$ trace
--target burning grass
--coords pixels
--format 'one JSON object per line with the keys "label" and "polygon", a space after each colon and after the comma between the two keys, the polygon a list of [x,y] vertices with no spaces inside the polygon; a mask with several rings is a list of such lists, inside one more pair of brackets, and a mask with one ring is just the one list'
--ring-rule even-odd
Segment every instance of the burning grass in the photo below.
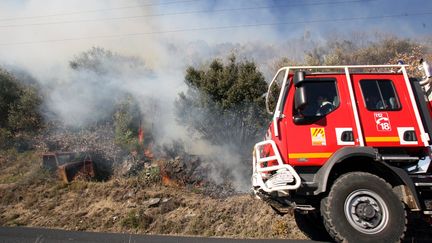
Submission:
{"label": "burning grass", "polygon": [[[0,226],[24,226],[57,228],[71,230],[106,232],[121,232],[151,234],[168,234],[246,238],[272,238],[307,239],[296,226],[292,213],[281,216],[277,214],[265,203],[247,195],[228,191],[229,185],[218,185],[207,182],[192,184],[183,183],[164,184],[160,166],[148,165],[134,176],[114,176],[105,181],[93,181],[77,180],[70,183],[64,183],[48,172],[40,169],[40,151],[33,151],[19,153],[14,150],[0,152],[0,177],[3,181],[0,185]],[[417,231],[424,235],[424,231],[418,230],[409,235],[415,235]],[[161,160],[158,164],[173,163]]]}
{"label": "burning grass", "polygon": [[[222,197],[209,196],[203,193],[202,187],[197,186],[167,185],[162,185],[159,171],[159,167],[151,166],[145,167],[141,172],[134,176],[125,177],[114,177],[107,181],[98,182],[77,180],[67,184],[39,169],[40,161],[35,162],[40,152],[32,152],[21,154],[12,151],[9,155],[2,154],[0,177],[2,181],[0,188],[0,226],[25,226],[58,228],[72,230],[161,234],[201,235],[206,236],[226,236],[240,238],[289,238],[302,239],[306,238],[296,228],[292,215],[280,216],[274,213],[272,209],[263,202],[256,200],[245,194],[239,194]],[[24,168],[23,174],[11,180],[7,176],[15,171]]]}

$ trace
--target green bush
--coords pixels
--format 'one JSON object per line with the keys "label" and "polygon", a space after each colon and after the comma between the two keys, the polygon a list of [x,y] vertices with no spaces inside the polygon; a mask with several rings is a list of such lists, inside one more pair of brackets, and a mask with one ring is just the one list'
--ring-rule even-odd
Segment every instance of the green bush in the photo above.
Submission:
{"label": "green bush", "polygon": [[3,149],[10,146],[12,137],[12,134],[8,129],[4,128],[0,128],[0,149]]}
{"label": "green bush", "polygon": [[42,118],[40,114],[39,108],[42,102],[42,98],[38,95],[37,90],[31,87],[22,87],[20,91],[20,95],[18,99],[14,102],[10,104],[9,112],[8,117],[8,125],[11,130],[15,132],[22,132],[33,133],[42,127]]}
{"label": "green bush", "polygon": [[135,150],[138,146],[138,142],[137,140],[141,114],[136,101],[131,97],[129,96],[119,103],[113,118],[114,122],[115,142],[119,145],[128,150],[131,151]]}
{"label": "green bush", "polygon": [[126,228],[130,228],[137,229],[137,228],[142,229],[147,229],[151,224],[154,220],[155,219],[151,216],[145,213],[144,210],[138,210],[140,211],[135,210],[131,210],[127,215],[121,222],[122,226]]}
{"label": "green bush", "polygon": [[267,89],[267,84],[262,73],[258,71],[255,63],[248,61],[237,61],[235,56],[230,56],[226,64],[217,59],[213,60],[209,66],[199,68],[189,67],[186,72],[185,81],[189,88],[187,92],[180,93],[177,104],[177,115],[179,122],[187,126],[191,132],[217,145],[234,145],[240,154],[249,154],[251,145],[263,136],[265,130],[264,127],[267,123],[267,116],[265,112],[265,105],[263,95]]}
{"label": "green bush", "polygon": [[18,82],[11,74],[4,70],[0,68],[0,115],[1,113],[0,120],[0,127],[4,128],[8,126],[8,115],[12,105],[18,101],[20,97],[20,86]]}
{"label": "green bush", "polygon": [[17,134],[20,134],[20,138],[27,137],[22,134],[33,134],[39,131],[39,129],[43,127],[43,121],[40,109],[42,102],[42,98],[36,85],[23,82],[19,80],[10,73],[0,68],[0,147],[11,146]]}

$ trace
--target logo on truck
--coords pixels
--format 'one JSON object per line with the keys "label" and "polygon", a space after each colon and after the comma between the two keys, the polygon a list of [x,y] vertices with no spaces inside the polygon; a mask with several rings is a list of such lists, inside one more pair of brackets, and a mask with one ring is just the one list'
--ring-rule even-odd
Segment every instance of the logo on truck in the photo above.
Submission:
{"label": "logo on truck", "polygon": [[387,131],[391,131],[391,127],[390,120],[388,116],[387,112],[376,112],[375,114],[374,112],[375,123],[376,121],[376,126],[378,131],[382,131],[386,132]]}
{"label": "logo on truck", "polygon": [[326,144],[325,129],[323,128],[310,128],[311,135],[312,141],[312,145],[315,146],[325,146]]}

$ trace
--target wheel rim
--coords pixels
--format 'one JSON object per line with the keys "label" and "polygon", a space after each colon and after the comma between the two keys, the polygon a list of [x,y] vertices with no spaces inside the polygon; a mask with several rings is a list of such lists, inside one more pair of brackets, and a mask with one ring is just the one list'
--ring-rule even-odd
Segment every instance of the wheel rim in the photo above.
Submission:
{"label": "wheel rim", "polygon": [[349,223],[357,230],[363,233],[368,234],[375,234],[380,232],[388,225],[389,212],[388,208],[381,196],[374,192],[366,189],[361,189],[353,192],[346,198],[344,206],[345,215]]}

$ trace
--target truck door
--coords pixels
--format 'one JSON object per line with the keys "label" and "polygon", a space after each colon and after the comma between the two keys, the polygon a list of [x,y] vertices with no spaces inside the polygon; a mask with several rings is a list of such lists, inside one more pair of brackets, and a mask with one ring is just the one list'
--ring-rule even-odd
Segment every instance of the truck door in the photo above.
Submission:
{"label": "truck door", "polygon": [[414,114],[413,107],[408,94],[406,83],[402,74],[354,74],[351,75],[359,112],[359,116],[363,131],[365,146],[380,147],[421,146],[420,133],[418,124]]}
{"label": "truck door", "polygon": [[300,109],[296,109],[295,104],[300,88],[296,87],[292,84],[288,96],[287,103],[284,108],[284,121],[287,134],[288,159],[290,164],[296,166],[322,166],[335,151],[344,146],[351,146],[358,145],[357,132],[354,121],[353,113],[345,75],[342,74],[309,75],[301,85],[308,102]]}

